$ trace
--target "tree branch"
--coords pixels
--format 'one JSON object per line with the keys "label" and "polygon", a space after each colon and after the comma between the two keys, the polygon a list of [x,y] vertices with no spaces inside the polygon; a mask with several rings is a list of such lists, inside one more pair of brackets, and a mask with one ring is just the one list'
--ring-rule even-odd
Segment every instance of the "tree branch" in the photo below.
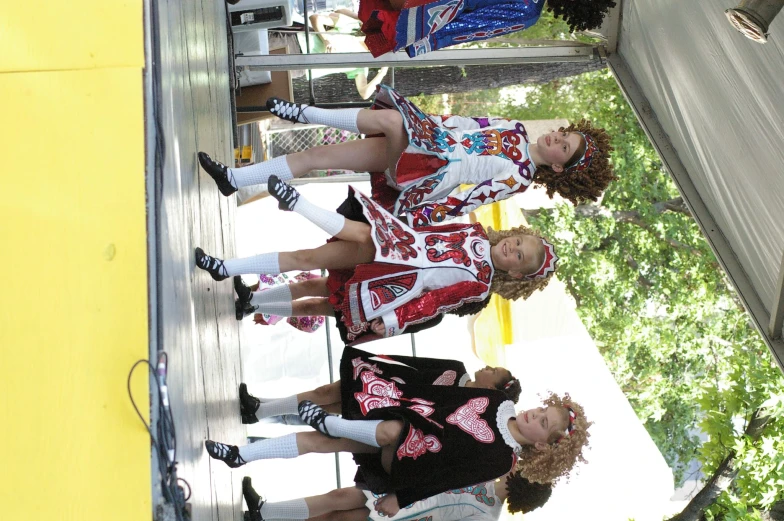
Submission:
{"label": "tree branch", "polygon": [[[738,472],[734,465],[736,452],[731,449],[720,465],[702,489],[698,492],[681,513],[669,519],[668,521],[700,521],[704,510],[716,501],[719,495],[731,486]],[[753,413],[744,433],[755,441],[761,436],[771,417],[763,414],[761,409],[756,409]]]}

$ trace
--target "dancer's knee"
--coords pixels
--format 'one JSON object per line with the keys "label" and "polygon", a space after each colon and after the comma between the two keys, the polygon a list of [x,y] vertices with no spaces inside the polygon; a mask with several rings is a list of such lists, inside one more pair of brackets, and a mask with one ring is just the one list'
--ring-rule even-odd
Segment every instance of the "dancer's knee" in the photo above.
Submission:
{"label": "dancer's knee", "polygon": [[380,116],[379,122],[384,130],[385,135],[390,136],[394,135],[403,131],[403,120],[399,111],[390,109],[386,110],[380,111],[379,118]]}
{"label": "dancer's knee", "polygon": [[396,444],[402,431],[403,425],[400,421],[395,420],[393,421],[385,421],[378,425],[376,429],[376,442],[382,447],[384,447]]}

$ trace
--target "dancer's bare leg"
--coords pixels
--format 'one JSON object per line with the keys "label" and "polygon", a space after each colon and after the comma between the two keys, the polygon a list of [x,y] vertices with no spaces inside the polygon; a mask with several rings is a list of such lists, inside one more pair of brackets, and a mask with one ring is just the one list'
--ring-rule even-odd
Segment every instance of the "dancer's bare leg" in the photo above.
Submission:
{"label": "dancer's bare leg", "polygon": [[307,400],[322,406],[323,407],[330,404],[339,404],[341,400],[340,387],[341,382],[339,379],[338,381],[325,385],[319,387],[313,390],[297,394],[297,399],[298,403]]}
{"label": "dancer's bare leg", "polygon": [[293,300],[305,297],[329,297],[329,292],[326,283],[327,277],[319,277],[289,284],[289,286]]}
{"label": "dancer's bare leg", "polygon": [[357,509],[341,511],[334,511],[323,515],[308,519],[308,521],[367,521],[370,511],[367,507],[357,508]]}
{"label": "dancer's bare leg", "polygon": [[388,140],[384,137],[378,137],[351,141],[339,144],[319,146],[295,153],[286,156],[287,163],[294,177],[299,177],[313,170],[338,169],[365,172],[383,171],[386,167],[385,157]]}
{"label": "dancer's bare leg", "polygon": [[375,453],[379,451],[379,448],[355,441],[344,438],[329,438],[318,432],[314,431],[312,432],[301,432],[296,434],[296,442],[298,451],[300,455],[310,453],[333,453],[340,452],[363,453]]}
{"label": "dancer's bare leg", "polygon": [[387,168],[394,177],[397,163],[408,144],[408,136],[404,126],[402,116],[399,111],[394,109],[376,110],[365,110],[359,112],[357,118],[357,125],[361,132],[370,135],[381,133],[385,136],[386,143],[385,151],[387,163],[383,169],[369,170],[379,172]]}
{"label": "dancer's bare leg", "polygon": [[307,316],[331,316],[333,313],[333,308],[327,298],[311,298],[291,302],[292,311],[290,316],[300,317]]}
{"label": "dancer's bare leg", "polygon": [[[353,269],[359,264],[372,262],[375,256],[375,247],[370,237],[369,226],[362,223],[347,220],[343,230],[354,227],[349,225],[363,225],[367,227],[367,233],[363,235],[363,242],[343,241],[331,242],[314,249],[300,250],[293,252],[280,252],[278,259],[281,273],[296,270],[307,271],[315,269]],[[357,234],[357,229],[352,231]]]}
{"label": "dancer's bare leg", "polygon": [[397,447],[397,443],[400,438],[404,425],[402,421],[396,420],[385,421],[378,425],[376,432],[376,439],[382,450],[381,455],[381,460],[382,466],[387,473],[391,474],[391,467],[392,459],[395,454]]}
{"label": "dancer's bare leg", "polygon": [[352,511],[364,507],[366,500],[364,493],[360,490],[353,487],[333,490],[325,494],[305,498],[311,518],[315,516],[319,516],[338,511]]}

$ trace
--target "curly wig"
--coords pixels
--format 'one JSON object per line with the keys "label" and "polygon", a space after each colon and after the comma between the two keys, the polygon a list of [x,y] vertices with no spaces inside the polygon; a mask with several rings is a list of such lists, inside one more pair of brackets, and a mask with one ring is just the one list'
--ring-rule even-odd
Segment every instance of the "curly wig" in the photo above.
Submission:
{"label": "curly wig", "polygon": [[552,493],[552,484],[548,483],[544,484],[530,481],[521,475],[520,469],[508,475],[506,480],[508,511],[513,514],[517,512],[528,513],[544,505],[549,499]]}
{"label": "curly wig", "polygon": [[[551,272],[545,277],[532,280],[514,278],[504,271],[496,270],[491,281],[491,293],[494,293],[507,300],[516,300],[520,298],[526,299],[536,291],[544,289],[552,278],[553,272]],[[530,228],[521,225],[508,230],[496,231],[489,227],[486,230],[490,244],[494,246],[505,238],[517,235],[532,235],[543,239],[542,236]]]}
{"label": "curly wig", "polygon": [[[561,127],[558,131],[573,132],[580,132],[591,136],[599,151],[592,157],[590,166],[580,171],[570,168],[566,168],[560,172],[556,172],[549,166],[538,166],[534,175],[534,182],[545,188],[550,199],[556,193],[576,205],[586,201],[596,201],[607,187],[611,181],[617,179],[609,160],[609,154],[613,149],[610,143],[610,137],[603,128],[594,128],[589,121],[582,119],[577,123],[573,123],[567,127]],[[574,163],[583,154],[585,150],[578,150],[575,157],[571,158],[570,164]]]}
{"label": "curly wig", "polygon": [[597,28],[601,26],[604,18],[611,8],[615,7],[616,2],[612,0],[547,0],[547,7],[548,11],[552,11],[555,16],[563,18],[568,24],[572,32],[588,30]]}
{"label": "curly wig", "polygon": [[550,443],[547,450],[539,451],[533,446],[525,446],[520,457],[520,468],[529,480],[545,484],[567,476],[577,462],[586,462],[583,456],[583,450],[588,444],[589,433],[588,429],[592,423],[587,420],[583,407],[571,399],[568,393],[561,397],[556,394],[552,393],[542,402],[547,406],[559,407],[563,410],[566,417],[568,417],[567,407],[571,408],[576,415],[571,433],[567,435],[560,433]]}

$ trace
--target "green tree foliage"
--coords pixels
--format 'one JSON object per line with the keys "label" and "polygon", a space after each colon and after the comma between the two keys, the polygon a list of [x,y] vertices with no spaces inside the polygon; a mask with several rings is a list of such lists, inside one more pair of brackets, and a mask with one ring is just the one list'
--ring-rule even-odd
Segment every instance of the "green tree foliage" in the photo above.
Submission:
{"label": "green tree foliage", "polygon": [[[565,204],[532,219],[533,224],[555,239],[564,260],[559,267],[559,275],[579,304],[578,312],[636,411],[674,471],[675,479],[680,484],[689,461],[696,457],[709,477],[732,449],[738,474],[731,486],[707,513],[725,519],[739,519],[737,512],[754,519],[748,508],[765,508],[784,496],[784,434],[781,421],[784,380],[727,282],[714,257],[614,81],[608,72],[602,72],[527,90],[525,105],[508,103],[498,108],[501,115],[517,119],[543,119],[556,116],[574,120],[584,117],[605,128],[613,137],[613,162],[620,179],[611,185],[600,204],[577,207]],[[756,440],[745,434],[744,426],[753,411],[762,408],[773,418]],[[694,433],[700,430],[708,435],[708,441],[701,445]]]}
{"label": "green tree foliage", "polygon": [[[747,317],[703,237],[609,72],[603,71],[517,91],[517,98],[501,97],[499,92],[483,94],[490,105],[470,105],[471,98],[452,100],[453,112],[468,115],[490,114],[523,120],[562,118],[576,120],[584,117],[603,127],[613,136],[613,162],[620,179],[612,184],[600,203],[576,207],[561,203],[554,210],[527,212],[532,224],[554,239],[562,259],[558,273],[579,305],[578,312],[630,402],[672,468],[677,483],[683,482],[689,462],[696,458],[708,478],[729,455],[736,473],[731,486],[719,494],[705,513],[706,519],[761,519],[758,513],[784,497],[784,432],[781,419],[784,408],[784,379]],[[744,427],[754,411],[759,410],[772,417],[759,436],[749,436]],[[703,444],[696,435],[701,431],[709,437]]]}

